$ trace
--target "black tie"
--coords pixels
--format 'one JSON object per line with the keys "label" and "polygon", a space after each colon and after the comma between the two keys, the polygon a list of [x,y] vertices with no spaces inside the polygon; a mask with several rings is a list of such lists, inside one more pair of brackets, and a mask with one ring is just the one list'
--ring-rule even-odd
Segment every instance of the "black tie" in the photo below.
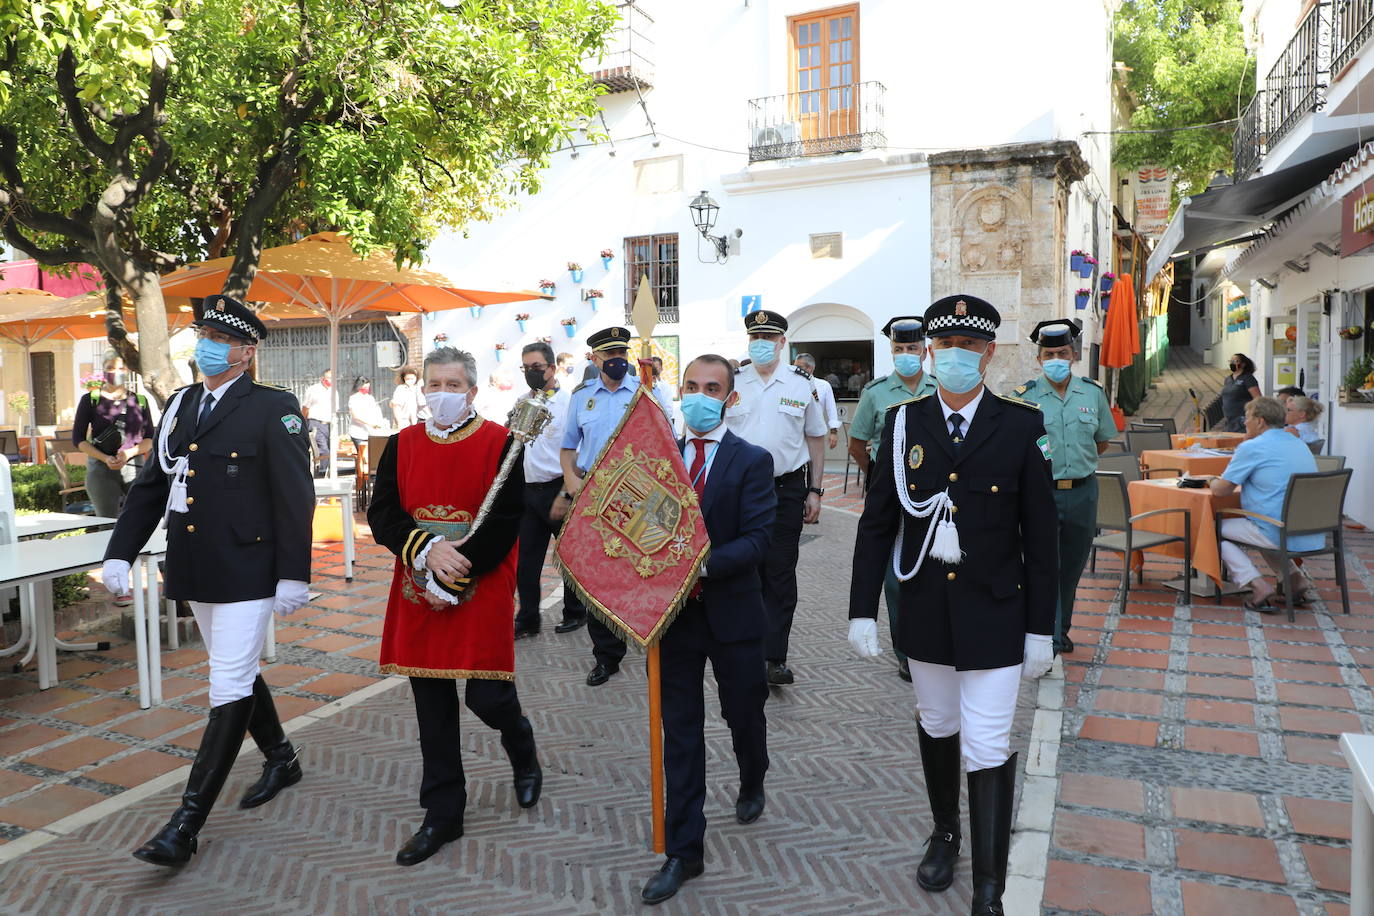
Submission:
{"label": "black tie", "polygon": [[215,398],[208,393],[204,398],[198,417],[196,427],[197,431],[202,426],[211,412],[215,404]]}
{"label": "black tie", "polygon": [[951,425],[951,440],[954,446],[956,453],[960,448],[963,440],[961,427],[965,419],[958,413],[952,413],[948,418]]}

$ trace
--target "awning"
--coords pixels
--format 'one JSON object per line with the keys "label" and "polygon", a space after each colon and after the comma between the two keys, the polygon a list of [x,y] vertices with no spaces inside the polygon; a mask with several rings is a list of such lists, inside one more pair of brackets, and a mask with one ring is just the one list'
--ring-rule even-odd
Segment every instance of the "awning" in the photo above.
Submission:
{"label": "awning", "polygon": [[1182,201],[1147,263],[1146,278],[1153,278],[1169,261],[1186,254],[1243,240],[1286,212],[1323,181],[1341,164],[1357,152],[1358,146],[1351,146],[1266,175],[1262,175],[1233,185],[1215,188]]}

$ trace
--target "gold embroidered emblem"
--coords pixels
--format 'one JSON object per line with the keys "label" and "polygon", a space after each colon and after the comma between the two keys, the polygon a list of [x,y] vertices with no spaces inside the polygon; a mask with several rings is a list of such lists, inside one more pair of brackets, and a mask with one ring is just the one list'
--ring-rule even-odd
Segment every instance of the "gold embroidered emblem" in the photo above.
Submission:
{"label": "gold embroidered emblem", "polygon": [[666,459],[656,458],[627,445],[620,457],[609,460],[596,476],[582,515],[592,517],[591,527],[600,535],[606,557],[628,559],[640,577],[646,579],[679,565],[691,550],[691,521],[683,512],[684,508],[698,504],[695,491],[675,478],[671,463]]}
{"label": "gold embroidered emblem", "polygon": [[589,398],[586,404],[585,409],[590,410],[594,410],[596,403],[594,398]]}
{"label": "gold embroidered emblem", "polygon": [[610,336],[617,339],[621,336],[621,332],[618,327],[614,327],[610,329]]}
{"label": "gold embroidered emblem", "polygon": [[767,320],[765,312],[760,311],[755,313],[754,322],[756,324],[763,324]]}
{"label": "gold embroidered emblem", "polygon": [[967,316],[967,306],[965,300],[958,300],[955,305],[955,316]]}
{"label": "gold embroidered emblem", "polygon": [[915,445],[910,448],[907,462],[909,467],[913,470],[919,469],[923,462],[924,454],[923,447],[919,445]]}
{"label": "gold embroidered emblem", "polygon": [[[417,527],[429,533],[440,535],[450,542],[456,542],[466,535],[471,527],[473,516],[470,512],[443,505],[428,505],[415,510],[413,517]],[[408,569],[402,584],[402,596],[410,601],[424,604],[428,571],[424,569]]]}

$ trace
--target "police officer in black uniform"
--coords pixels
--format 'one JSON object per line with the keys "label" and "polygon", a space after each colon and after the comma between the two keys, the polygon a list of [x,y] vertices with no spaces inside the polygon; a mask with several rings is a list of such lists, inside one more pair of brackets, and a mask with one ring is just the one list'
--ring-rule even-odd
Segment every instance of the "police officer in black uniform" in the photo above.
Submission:
{"label": "police officer in black uniform", "polygon": [[935,828],[916,876],[923,889],[941,892],[951,885],[960,842],[960,756],[968,767],[974,916],[1000,916],[1007,867],[1017,755],[1010,753],[1010,732],[1022,676],[1039,677],[1053,664],[1052,642],[1057,592],[1057,527],[1048,443],[1038,407],[1018,399],[999,397],[984,387],[983,377],[996,349],[997,309],[977,296],[957,295],[936,301],[925,313],[924,325],[933,350],[937,390],[888,409],[855,544],[850,604],[850,641],[861,656],[879,655],[875,616],[887,569],[896,566],[901,598],[897,644],[909,657],[919,713],[918,739]]}
{"label": "police officer in black uniform", "polygon": [[197,837],[231,769],[247,731],[266,757],[262,776],[239,803],[246,808],[264,804],[303,776],[293,747],[284,734],[270,692],[259,673],[259,659],[272,612],[291,613],[308,602],[314,494],[304,423],[295,395],[257,382],[245,374],[267,329],[243,303],[222,295],[206,298],[195,358],[206,380],[181,389],[169,403],[156,438],[153,453],[130,490],[105,554],[104,583],[114,594],[128,594],[130,566],[159,523],[167,519],[166,597],[190,602],[210,658],[210,708],[208,722],[179,807],[168,823],[133,855],[144,861],[162,866],[183,866],[197,849]]}

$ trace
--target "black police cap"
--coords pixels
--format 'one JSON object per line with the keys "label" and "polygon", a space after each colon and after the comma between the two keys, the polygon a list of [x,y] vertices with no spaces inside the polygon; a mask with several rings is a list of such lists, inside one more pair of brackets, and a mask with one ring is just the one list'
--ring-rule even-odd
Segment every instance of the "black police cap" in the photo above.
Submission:
{"label": "black police cap", "polygon": [[1000,325],[1000,315],[996,308],[983,299],[965,294],[958,294],[942,298],[931,305],[924,314],[924,328],[927,338],[950,335],[962,335],[992,341],[996,336],[996,330]]}
{"label": "black police cap", "polygon": [[628,348],[630,344],[631,333],[627,328],[619,326],[612,326],[592,333],[586,340],[586,344],[594,351],[622,348]]}
{"label": "black police cap", "polygon": [[788,323],[785,317],[776,312],[761,309],[750,313],[743,317],[746,331],[750,333],[758,332],[785,333],[788,329]]}
{"label": "black police cap", "polygon": [[894,342],[901,343],[918,342],[924,338],[922,318],[917,316],[897,316],[888,320],[882,329],[882,333]]}
{"label": "black police cap", "polygon": [[267,329],[261,319],[241,302],[231,297],[216,294],[209,296],[204,299],[202,316],[193,322],[193,326],[212,329],[238,338],[255,342],[260,341],[266,337]]}
{"label": "black police cap", "polygon": [[1029,339],[1041,347],[1048,347],[1052,348],[1072,345],[1075,339],[1080,336],[1081,330],[1075,322],[1066,318],[1048,320],[1039,322],[1031,332]]}

